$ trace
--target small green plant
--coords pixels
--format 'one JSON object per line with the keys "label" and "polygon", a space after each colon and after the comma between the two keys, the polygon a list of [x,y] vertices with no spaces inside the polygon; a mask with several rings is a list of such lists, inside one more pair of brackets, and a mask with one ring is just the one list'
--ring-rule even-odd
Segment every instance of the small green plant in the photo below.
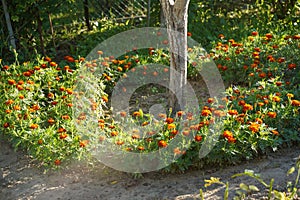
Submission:
{"label": "small green plant", "polygon": [[[247,176],[252,178],[256,180],[260,183],[268,190],[268,194],[266,195],[269,200],[271,199],[286,200],[291,200],[296,198],[300,196],[297,193],[298,188],[300,173],[300,157],[296,163],[296,166],[293,167],[288,170],[287,175],[291,175],[292,174],[297,170],[297,174],[294,183],[288,182],[287,185],[287,190],[285,191],[280,191],[273,189],[274,178],[272,178],[269,184],[262,179],[260,174],[256,174],[253,170],[246,170],[242,173],[239,173],[232,176],[232,178],[240,177],[243,176]],[[234,199],[236,200],[240,200],[244,199],[251,194],[255,192],[259,192],[260,190],[257,186],[253,185],[248,185],[244,183],[240,183],[239,188],[239,189],[231,192],[235,192],[235,196]],[[229,191],[229,184],[228,182],[224,183],[225,182],[220,181],[220,178],[211,177],[209,180],[205,180],[205,184],[204,187],[208,187],[214,184],[225,186],[224,198],[222,199],[226,200],[228,199]],[[204,190],[200,189],[200,198],[203,200],[204,198],[203,191]]]}

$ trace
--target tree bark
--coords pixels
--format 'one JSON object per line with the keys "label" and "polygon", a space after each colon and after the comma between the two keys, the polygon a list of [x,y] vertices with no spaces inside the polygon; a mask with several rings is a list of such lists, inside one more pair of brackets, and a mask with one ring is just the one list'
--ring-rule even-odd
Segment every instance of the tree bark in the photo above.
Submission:
{"label": "tree bark", "polygon": [[[185,95],[184,92],[184,88],[187,83],[187,33],[188,11],[188,7],[190,0],[160,0],[164,16],[165,16],[166,25],[168,33],[170,52],[170,68],[171,66],[170,75],[169,96],[168,103],[173,112],[184,109],[186,105]],[[179,73],[179,79],[177,74]],[[176,92],[172,92],[172,90]]]}
{"label": "tree bark", "polygon": [[84,13],[86,25],[88,29],[88,31],[91,31],[92,29],[90,22],[89,15],[89,13],[88,0],[84,0],[83,4],[84,2]]}
{"label": "tree bark", "polygon": [[42,25],[42,21],[41,19],[39,10],[37,8],[37,26],[39,27],[37,27],[39,35],[40,41],[40,46],[42,55],[44,56],[46,55],[44,45],[44,41],[42,27],[43,23]]}
{"label": "tree bark", "polygon": [[51,34],[52,38],[53,46],[55,50],[56,55],[57,53],[55,39],[54,31],[51,15],[50,11],[48,14],[48,16],[50,27]]}
{"label": "tree bark", "polygon": [[10,42],[11,46],[12,44],[13,49],[16,49],[16,44],[14,36],[13,29],[11,23],[10,17],[7,7],[6,1],[4,0],[2,0],[3,9],[5,16],[7,26],[9,34]]}

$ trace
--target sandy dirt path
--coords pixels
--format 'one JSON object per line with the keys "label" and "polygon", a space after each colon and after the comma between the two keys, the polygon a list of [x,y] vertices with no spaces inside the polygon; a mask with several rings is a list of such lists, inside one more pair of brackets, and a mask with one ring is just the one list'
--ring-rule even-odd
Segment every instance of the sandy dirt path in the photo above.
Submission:
{"label": "sandy dirt path", "polygon": [[[192,170],[182,174],[177,174],[151,173],[145,174],[143,178],[134,179],[131,175],[116,171],[106,167],[99,163],[95,164],[94,167],[90,167],[86,164],[77,162],[60,171],[50,171],[45,173],[40,169],[22,152],[15,152],[6,142],[0,141],[0,200],[30,199],[47,200],[57,199],[64,200],[91,200],[96,199],[103,200],[118,199],[133,200],[138,199],[153,200],[174,199],[178,200],[187,199],[199,199],[199,190],[201,187],[205,191],[205,199],[222,199],[223,187],[212,186],[206,189],[204,187],[204,179],[208,179],[211,177],[219,177],[224,181],[230,181],[230,188],[237,188],[241,181],[248,184],[253,183],[260,187],[262,186],[252,179],[243,177],[232,179],[231,175],[242,172],[246,169],[254,170],[257,173],[261,173],[263,178],[269,181],[271,177],[275,177],[275,189],[285,189],[287,180],[294,180],[295,174],[288,177],[286,175],[287,170],[295,164],[295,160],[300,154],[300,147],[287,148],[271,154],[264,158],[251,161],[238,166],[227,167],[222,169],[200,170]],[[259,193],[251,195],[248,199],[263,199],[263,191]],[[233,198],[234,193],[232,191],[229,199]]]}

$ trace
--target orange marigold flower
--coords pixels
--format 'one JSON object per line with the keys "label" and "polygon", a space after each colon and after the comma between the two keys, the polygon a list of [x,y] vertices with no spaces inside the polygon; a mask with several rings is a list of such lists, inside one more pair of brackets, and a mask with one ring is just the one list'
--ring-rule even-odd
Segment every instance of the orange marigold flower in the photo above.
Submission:
{"label": "orange marigold flower", "polygon": [[171,133],[173,135],[177,135],[178,134],[178,130],[172,130]]}
{"label": "orange marigold flower", "polygon": [[14,108],[14,110],[21,110],[21,107],[19,105],[15,105]]}
{"label": "orange marigold flower", "polygon": [[275,83],[277,86],[281,86],[282,84],[282,82],[278,81]]}
{"label": "orange marigold flower", "polygon": [[68,88],[67,90],[66,88],[66,91],[69,95],[73,94],[73,93],[72,89]]}
{"label": "orange marigold flower", "polygon": [[126,117],[127,113],[125,111],[121,111],[123,112],[120,112],[120,116],[122,117]]}
{"label": "orange marigold flower", "polygon": [[243,107],[243,109],[244,111],[253,110],[253,106],[249,104],[245,104]]}
{"label": "orange marigold flower", "polygon": [[62,119],[67,120],[71,118],[67,115],[63,115],[62,118]]}
{"label": "orange marigold flower", "polygon": [[228,142],[229,143],[236,143],[236,139],[233,137],[229,137],[227,138]]}
{"label": "orange marigold flower", "polygon": [[9,85],[13,85],[16,84],[16,81],[12,79],[8,79],[8,83]]}
{"label": "orange marigold flower", "polygon": [[268,33],[265,35],[267,39],[270,39],[274,36],[270,33]]}
{"label": "orange marigold flower", "polygon": [[157,115],[162,119],[166,118],[166,114],[160,113]]}
{"label": "orange marigold flower", "polygon": [[259,52],[256,52],[256,51],[252,53],[252,56],[255,57],[259,57]]}
{"label": "orange marigold flower", "polygon": [[285,58],[284,57],[280,57],[279,59],[278,57],[278,63],[280,63],[285,62]]}
{"label": "orange marigold flower", "polygon": [[258,34],[258,32],[256,31],[254,31],[250,34],[253,36],[257,36]]}
{"label": "orange marigold flower", "polygon": [[233,133],[231,131],[225,130],[223,133],[223,137],[227,138],[232,137],[233,137]]}
{"label": "orange marigold flower", "polygon": [[182,131],[182,133],[184,136],[188,136],[190,133],[190,131],[189,130],[186,130]]}
{"label": "orange marigold flower", "polygon": [[17,85],[17,89],[20,91],[24,89],[23,86],[19,85]]}
{"label": "orange marigold flower", "polygon": [[238,103],[238,105],[243,106],[247,103],[243,100],[240,100]]}
{"label": "orange marigold flower", "polygon": [[55,62],[50,62],[50,66],[55,67],[57,66],[57,63]]}
{"label": "orange marigold flower", "polygon": [[2,69],[4,70],[8,70],[9,68],[8,64],[7,66],[6,64],[5,67],[4,65]]}
{"label": "orange marigold flower", "polygon": [[47,56],[44,58],[44,61],[51,62],[51,58]]}
{"label": "orange marigold flower", "polygon": [[4,128],[7,128],[11,125],[7,122],[5,122],[3,125]]}
{"label": "orange marigold flower", "polygon": [[293,94],[289,93],[286,95],[288,98],[293,98],[295,96]]}
{"label": "orange marigold flower", "polygon": [[261,126],[257,123],[251,123],[250,127],[249,125],[249,130],[250,130],[254,133],[258,132],[260,127]]}
{"label": "orange marigold flower", "polygon": [[182,111],[178,111],[177,114],[178,117],[180,117],[185,113]]}
{"label": "orange marigold flower", "polygon": [[214,98],[208,98],[207,102],[209,103],[213,103],[214,102]]}
{"label": "orange marigold flower", "polygon": [[29,77],[33,74],[29,71],[25,71],[27,72],[23,72],[23,75],[27,77]]}
{"label": "orange marigold flower", "polygon": [[67,105],[68,107],[72,107],[74,105],[72,103],[68,103]]}
{"label": "orange marigold flower", "polygon": [[114,137],[118,135],[118,132],[116,131],[112,131],[111,133],[111,137],[112,136]]}
{"label": "orange marigold flower", "polygon": [[60,139],[64,139],[68,137],[68,134],[64,133],[62,133],[59,135]]}
{"label": "orange marigold flower", "polygon": [[288,64],[288,69],[290,69],[291,70],[296,68],[296,64],[295,63],[292,63]]}
{"label": "orange marigold flower", "polygon": [[202,140],[202,136],[200,135],[196,135],[194,138],[196,142],[201,142]]}
{"label": "orange marigold flower", "polygon": [[82,148],[86,147],[89,142],[88,140],[83,140],[79,142],[79,146]]}
{"label": "orange marigold flower", "polygon": [[137,134],[133,134],[131,137],[133,138],[131,139],[139,139],[140,137],[141,136]]}
{"label": "orange marigold flower", "polygon": [[228,113],[230,115],[237,115],[238,113],[238,111],[236,110],[229,110]]}
{"label": "orange marigold flower", "polygon": [[49,118],[48,121],[49,124],[51,124],[55,123],[55,120],[53,118]]}
{"label": "orange marigold flower", "polygon": [[173,150],[173,151],[175,155],[178,155],[182,153],[180,149],[177,147]]}
{"label": "orange marigold flower", "polygon": [[158,141],[158,146],[162,148],[168,147],[167,146],[167,142],[163,140],[159,140],[161,141]]}
{"label": "orange marigold flower", "polygon": [[145,126],[149,124],[150,123],[146,121],[142,123],[142,126]]}
{"label": "orange marigold flower", "polygon": [[279,132],[276,130],[271,130],[271,132],[275,135],[279,135]]}
{"label": "orange marigold flower", "polygon": [[30,107],[34,110],[35,110],[35,111],[40,109],[40,107],[36,104],[35,104]]}
{"label": "orange marigold flower", "polygon": [[280,97],[279,96],[275,96],[271,99],[275,102],[280,102]]}
{"label": "orange marigold flower", "polygon": [[37,129],[38,128],[38,124],[31,124],[30,127],[32,129]]}
{"label": "orange marigold flower", "polygon": [[225,38],[224,34],[220,34],[217,36],[221,39]]}
{"label": "orange marigold flower", "polygon": [[172,123],[170,124],[168,124],[167,127],[168,130],[175,129],[176,127],[176,125]]}
{"label": "orange marigold flower", "polygon": [[166,123],[170,124],[174,122],[174,119],[172,118],[166,118],[165,122],[166,120]]}
{"label": "orange marigold flower", "polygon": [[220,110],[216,110],[212,113],[216,116],[219,117],[224,117],[226,115],[224,111]]}
{"label": "orange marigold flower", "polygon": [[108,97],[106,96],[102,96],[102,100],[105,102],[108,102]]}
{"label": "orange marigold flower", "polygon": [[58,159],[57,158],[54,162],[55,165],[57,166],[61,164],[61,161]]}
{"label": "orange marigold flower", "polygon": [[142,146],[138,146],[137,149],[140,151],[142,151],[146,149]]}
{"label": "orange marigold flower", "polygon": [[278,113],[274,112],[271,111],[266,114],[271,118],[276,118],[277,114]]}
{"label": "orange marigold flower", "polygon": [[60,133],[66,132],[66,129],[65,129],[61,127],[62,128],[59,128],[57,132]]}
{"label": "orange marigold flower", "polygon": [[293,39],[297,40],[300,39],[300,35],[295,35],[294,34]]}
{"label": "orange marigold flower", "polygon": [[263,72],[259,74],[260,79],[261,78],[265,78],[266,77],[266,73]]}
{"label": "orange marigold flower", "polygon": [[99,136],[99,142],[101,142],[105,140],[107,138],[104,136]]}
{"label": "orange marigold flower", "polygon": [[300,105],[300,101],[298,100],[292,100],[291,103],[291,105],[296,106],[298,106],[299,107]]}
{"label": "orange marigold flower", "polygon": [[135,111],[133,114],[133,116],[138,117],[142,114],[138,111]]}
{"label": "orange marigold flower", "polygon": [[119,140],[115,142],[117,143],[115,144],[119,145],[123,145],[124,143],[124,141]]}
{"label": "orange marigold flower", "polygon": [[266,98],[264,101],[265,104],[268,104],[269,102],[268,98],[267,100]]}
{"label": "orange marigold flower", "polygon": [[259,118],[256,118],[255,120],[258,124],[262,124],[263,122],[263,120]]}
{"label": "orange marigold flower", "polygon": [[254,49],[256,52],[260,52],[261,51],[259,47],[255,47]]}
{"label": "orange marigold flower", "polygon": [[47,97],[48,95],[48,98],[53,98],[54,96],[54,94],[52,93],[48,93]]}
{"label": "orange marigold flower", "polygon": [[23,80],[19,80],[17,84],[19,85],[23,85],[24,83],[24,81]]}
{"label": "orange marigold flower", "polygon": [[201,115],[203,116],[207,116],[211,115],[211,111],[206,109],[204,109],[203,111],[202,109]]}

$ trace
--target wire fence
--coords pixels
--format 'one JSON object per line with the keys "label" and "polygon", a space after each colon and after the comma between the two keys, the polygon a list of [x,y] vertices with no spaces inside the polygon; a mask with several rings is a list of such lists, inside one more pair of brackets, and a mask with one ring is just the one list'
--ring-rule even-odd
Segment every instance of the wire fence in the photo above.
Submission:
{"label": "wire fence", "polygon": [[117,20],[138,19],[143,20],[141,19],[146,19],[150,22],[150,14],[149,16],[150,8],[150,0],[90,0],[89,2],[90,16],[91,20],[96,20],[100,18],[106,17],[110,19]]}

